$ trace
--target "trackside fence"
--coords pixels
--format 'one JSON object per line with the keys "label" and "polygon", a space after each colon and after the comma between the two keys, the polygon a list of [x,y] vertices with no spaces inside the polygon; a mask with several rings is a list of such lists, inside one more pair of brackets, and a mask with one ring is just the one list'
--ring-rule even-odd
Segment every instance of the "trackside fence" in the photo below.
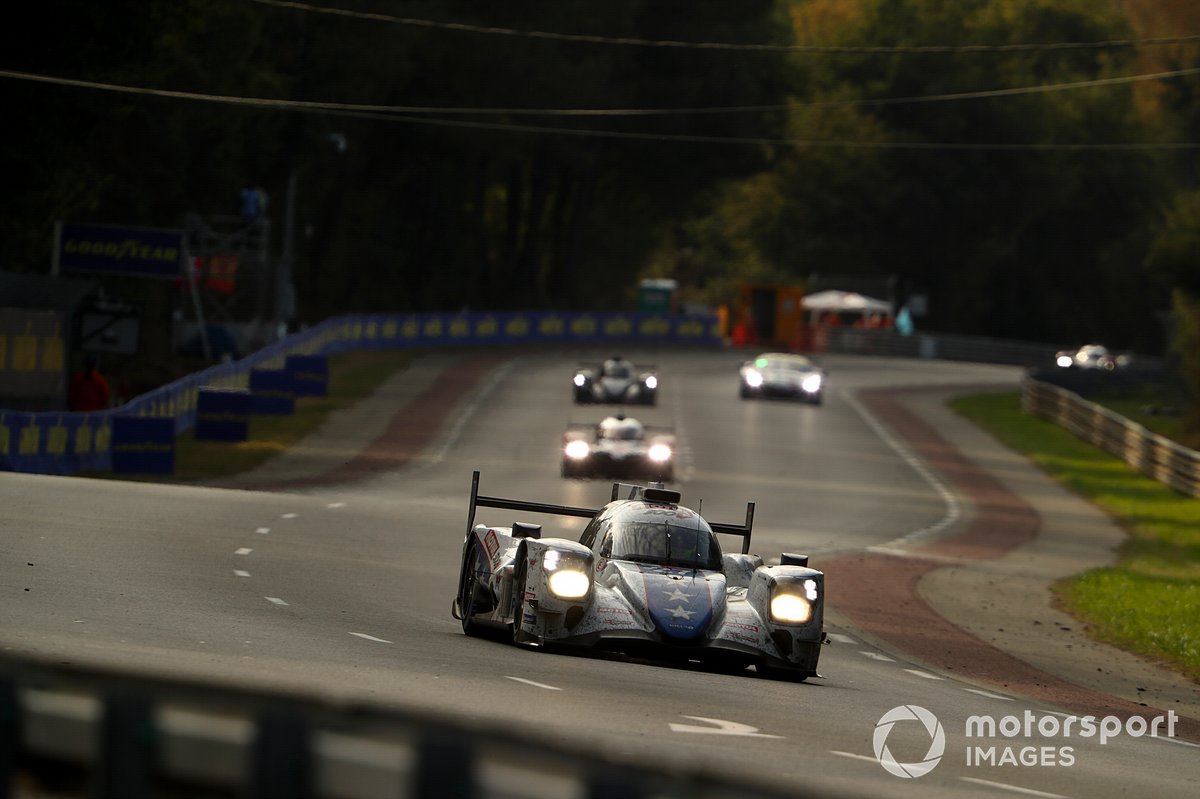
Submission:
{"label": "trackside fence", "polygon": [[227,686],[10,659],[0,660],[0,799],[47,795],[96,799],[183,799],[234,796],[256,799],[623,799],[801,799],[832,794],[748,782],[711,769],[655,764],[631,756],[618,759],[606,745],[574,746],[548,733],[543,738],[496,723],[466,724],[427,714]]}
{"label": "trackside fence", "polygon": [[48,412],[34,413],[0,410],[0,470],[48,474],[72,474],[82,471],[111,471],[113,420],[119,416],[173,419],[176,435],[194,428],[200,389],[248,389],[252,370],[281,370],[290,355],[331,355],[350,350],[377,349],[512,346],[531,344],[600,344],[652,346],[719,346],[723,344],[716,316],[665,316],[635,313],[595,312],[499,312],[350,315],[334,318],[269,345],[237,361],[218,364],[132,399],[118,408],[89,413]]}
{"label": "trackside fence", "polygon": [[1022,406],[1027,412],[1060,425],[1074,434],[1124,461],[1142,473],[1188,496],[1200,497],[1200,452],[1184,447],[1066,389],[1027,377],[1022,382]]}

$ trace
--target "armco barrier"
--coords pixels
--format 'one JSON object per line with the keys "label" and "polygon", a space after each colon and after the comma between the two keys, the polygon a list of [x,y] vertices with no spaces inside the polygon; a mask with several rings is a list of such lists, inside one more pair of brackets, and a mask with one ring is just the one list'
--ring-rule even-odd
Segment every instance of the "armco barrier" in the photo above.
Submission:
{"label": "armco barrier", "polygon": [[1022,383],[1022,407],[1028,412],[1065,428],[1074,434],[1124,461],[1142,473],[1188,496],[1200,497],[1200,452],[1186,448],[1068,390],[1027,377]]}
{"label": "armco barrier", "polygon": [[116,415],[173,418],[177,434],[193,428],[199,388],[248,389],[252,369],[285,370],[289,356],[331,355],[349,350],[366,349],[508,346],[527,344],[577,344],[721,346],[717,317],[671,316],[608,312],[539,312],[498,312],[354,315],[334,318],[268,346],[240,360],[214,366],[137,397],[119,408],[85,414],[0,412],[0,470],[68,475],[81,471],[111,471],[111,424]]}
{"label": "armco barrier", "polygon": [[543,735],[514,728],[513,724],[453,721],[437,715],[271,692],[9,658],[0,659],[0,797],[6,797],[18,782],[29,796],[43,777],[52,779],[54,796],[88,796],[97,799],[133,799],[237,796],[252,799],[536,799],[540,797],[578,797],[584,799],[776,799],[830,796],[800,787],[785,791],[765,782],[737,780],[712,768],[693,768],[653,761],[648,755],[615,757],[604,743],[570,744],[549,730]]}

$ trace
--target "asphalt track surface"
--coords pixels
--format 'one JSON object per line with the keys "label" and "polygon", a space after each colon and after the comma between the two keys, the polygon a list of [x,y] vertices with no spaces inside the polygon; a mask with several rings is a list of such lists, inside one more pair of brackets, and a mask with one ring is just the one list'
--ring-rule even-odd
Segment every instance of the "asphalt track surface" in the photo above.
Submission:
{"label": "asphalt track surface", "polygon": [[[1110,557],[1111,543],[1081,534],[1049,554],[1036,549],[1052,529],[1099,529],[1103,525],[1047,488],[1033,497],[1012,488],[1032,479],[987,440],[973,437],[921,401],[959,389],[1014,389],[1021,374],[1011,367],[829,356],[830,383],[823,407],[736,398],[737,352],[626,352],[658,364],[663,384],[657,408],[634,410],[646,423],[672,425],[679,440],[678,488],[709,520],[741,522],[748,499],[758,503],[752,550],[772,561],[783,551],[805,551],[828,574],[827,627],[834,641],[822,654],[821,678],[800,684],[637,662],[532,651],[464,636],[448,612],[459,566],[471,470],[481,470],[483,494],[598,508],[609,495],[610,482],[560,479],[558,443],[566,423],[598,419],[603,408],[572,405],[568,375],[584,352],[538,353],[427,356],[387,386],[368,412],[335,420],[354,434],[316,436],[292,454],[227,487],[162,485],[20,475],[0,477],[0,589],[4,596],[0,645],[5,651],[246,685],[291,689],[474,720],[499,720],[585,744],[608,755],[705,766],[812,795],[899,796],[1195,797],[1200,791],[1196,686],[1068,635],[1065,649],[1031,623],[1052,620],[1040,564],[1078,570]],[[933,771],[911,780],[885,772],[873,753],[876,725],[898,705],[931,710],[944,728],[945,753]],[[1069,715],[1158,716],[1178,712],[1177,737],[1064,738],[1035,731]],[[900,721],[885,742],[901,764],[924,760],[932,737],[917,721]],[[969,716],[1026,716],[1035,718],[1033,736],[967,738]],[[969,761],[977,746],[1003,752],[1037,746],[1038,765],[979,765]],[[575,537],[582,522],[544,517],[545,536]],[[993,613],[1016,619],[992,633]],[[479,519],[509,525],[509,511]]]}

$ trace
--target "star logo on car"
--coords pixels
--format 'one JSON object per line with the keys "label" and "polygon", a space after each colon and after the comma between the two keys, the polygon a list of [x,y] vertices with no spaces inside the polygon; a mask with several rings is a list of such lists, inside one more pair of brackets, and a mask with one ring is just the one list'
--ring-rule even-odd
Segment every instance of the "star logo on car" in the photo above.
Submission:
{"label": "star logo on car", "polygon": [[690,621],[691,616],[695,614],[695,612],[687,610],[681,606],[675,608],[667,609],[673,618],[683,618]]}
{"label": "star logo on car", "polygon": [[679,588],[675,588],[669,592],[665,592],[668,601],[686,602],[693,595],[684,593]]}

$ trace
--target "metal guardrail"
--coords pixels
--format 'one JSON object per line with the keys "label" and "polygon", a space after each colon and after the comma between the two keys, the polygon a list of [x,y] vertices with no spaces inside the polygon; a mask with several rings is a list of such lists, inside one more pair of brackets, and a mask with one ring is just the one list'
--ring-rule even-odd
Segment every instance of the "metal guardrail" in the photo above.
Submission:
{"label": "metal guardrail", "polygon": [[1022,406],[1027,412],[1060,425],[1074,434],[1124,461],[1142,473],[1188,496],[1200,497],[1200,453],[1149,431],[1144,427],[1097,404],[1084,399],[1078,394],[1052,384],[1027,377],[1022,381]]}
{"label": "metal guardrail", "polygon": [[182,799],[229,795],[257,799],[790,799],[830,795],[800,788],[784,792],[765,782],[747,782],[709,769],[616,756],[607,744],[572,745],[548,732],[542,737],[497,723],[467,723],[427,714],[301,696],[7,658],[0,661],[0,799],[42,795],[41,784],[52,784],[54,796],[86,796],[92,799]]}

